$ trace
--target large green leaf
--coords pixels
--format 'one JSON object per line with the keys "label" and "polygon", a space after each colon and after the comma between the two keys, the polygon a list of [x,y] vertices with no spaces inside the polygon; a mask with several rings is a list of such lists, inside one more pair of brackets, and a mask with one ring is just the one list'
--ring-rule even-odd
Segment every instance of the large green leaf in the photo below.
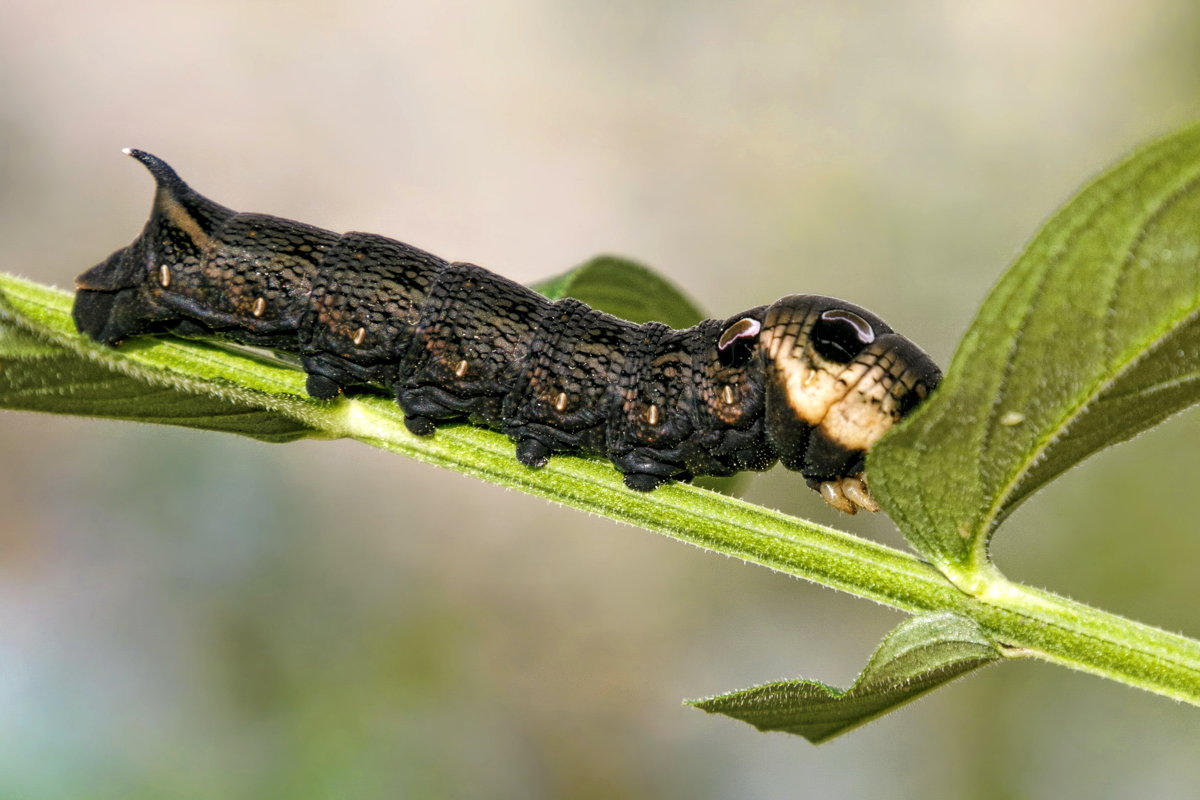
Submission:
{"label": "large green leaf", "polygon": [[909,422],[875,448],[869,463],[872,490],[915,547],[963,584],[988,566],[986,544],[995,525],[1032,492],[1094,451],[1131,437],[1200,399],[1200,129],[1199,125],[1149,145],[1090,184],[1050,220],[989,295],[956,354],[943,384]]}
{"label": "large green leaf", "polygon": [[920,695],[1002,657],[985,632],[974,621],[952,613],[935,613],[909,618],[885,637],[852,687],[844,691],[816,681],[798,680],[776,682],[689,703],[711,713],[720,713],[748,723],[763,731],[778,731],[801,735],[813,743],[820,743],[848,731],[916,699]]}

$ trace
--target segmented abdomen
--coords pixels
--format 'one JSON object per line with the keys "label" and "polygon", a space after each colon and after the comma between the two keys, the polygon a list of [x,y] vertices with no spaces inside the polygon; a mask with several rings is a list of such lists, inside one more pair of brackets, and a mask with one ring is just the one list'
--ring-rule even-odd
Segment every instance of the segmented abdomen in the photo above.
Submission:
{"label": "segmented abdomen", "polygon": [[708,320],[682,331],[658,323],[632,324],[568,298],[552,302],[524,287],[472,264],[451,263],[412,246],[370,233],[339,234],[272,216],[235,213],[192,191],[167,165],[149,154],[131,151],[155,176],[159,188],[150,220],[139,239],[79,277],[74,317],[80,330],[110,345],[140,333],[218,334],[239,342],[285,351],[300,357],[312,396],[329,399],[348,388],[375,385],[392,390],[413,432],[430,435],[437,423],[460,418],[502,430],[515,440],[519,460],[538,467],[553,453],[579,451],[605,454],[623,472],[628,486],[646,491],[668,480],[764,469],[781,456],[786,467],[800,471],[838,508],[873,507],[860,475],[866,449],[934,387],[941,373],[921,350],[865,309],[829,298],[796,294],[723,320]]}

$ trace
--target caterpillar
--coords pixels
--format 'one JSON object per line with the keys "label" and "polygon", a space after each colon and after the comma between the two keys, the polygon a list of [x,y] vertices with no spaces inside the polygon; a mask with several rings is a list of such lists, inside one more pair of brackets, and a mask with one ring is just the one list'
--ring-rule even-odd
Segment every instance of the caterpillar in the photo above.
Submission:
{"label": "caterpillar", "polygon": [[159,333],[217,337],[298,357],[310,396],[329,401],[346,390],[385,389],[395,397],[413,434],[431,435],[439,423],[464,420],[504,432],[516,443],[516,459],[533,468],[557,453],[580,452],[608,457],[632,490],[649,491],[671,480],[766,469],[777,461],[800,474],[831,506],[848,513],[879,508],[863,480],[865,453],[883,434],[925,398],[941,379],[940,370],[921,349],[868,310],[835,298],[801,294],[682,330],[624,321],[569,298],[555,301],[476,265],[448,261],[399,241],[368,233],[336,233],[280,217],[231,211],[192,190],[164,161],[143,151],[124,151],[144,165],[157,183],[150,219],[138,238],[77,278],[73,317],[79,332],[113,347],[132,336]]}

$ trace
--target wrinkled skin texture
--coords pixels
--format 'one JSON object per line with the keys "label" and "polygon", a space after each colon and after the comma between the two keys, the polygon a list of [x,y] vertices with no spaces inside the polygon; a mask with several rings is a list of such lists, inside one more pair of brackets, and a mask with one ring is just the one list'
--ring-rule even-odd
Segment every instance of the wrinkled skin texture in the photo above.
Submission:
{"label": "wrinkled skin texture", "polygon": [[942,374],[924,352],[869,311],[833,298],[801,294],[683,330],[621,320],[570,298],[554,301],[475,265],[449,262],[403,243],[370,233],[336,233],[267,215],[232,212],[194,192],[166,163],[142,151],[128,151],[149,169],[158,185],[150,221],[136,240],[78,278],[74,317],[80,332],[111,346],[139,334],[211,335],[298,355],[312,396],[330,400],[345,390],[380,385],[394,394],[414,434],[431,435],[439,423],[460,419],[502,431],[515,440],[518,460],[539,467],[554,453],[585,452],[609,457],[632,489],[648,491],[667,481],[769,468],[777,460],[799,473],[834,508],[878,510],[861,476],[866,450],[935,388]]}

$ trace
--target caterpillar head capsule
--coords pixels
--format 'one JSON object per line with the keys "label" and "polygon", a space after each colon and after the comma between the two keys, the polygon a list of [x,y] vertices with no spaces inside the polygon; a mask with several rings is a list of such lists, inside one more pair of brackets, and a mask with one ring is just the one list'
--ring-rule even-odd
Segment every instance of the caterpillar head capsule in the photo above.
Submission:
{"label": "caterpillar head capsule", "polygon": [[769,306],[762,321],[758,347],[764,366],[766,432],[785,467],[800,472],[831,506],[852,514],[858,509],[879,510],[862,479],[866,453],[877,440],[927,396],[942,378],[939,368],[914,342],[894,332],[881,318],[862,308],[838,299],[813,295],[790,295]]}

